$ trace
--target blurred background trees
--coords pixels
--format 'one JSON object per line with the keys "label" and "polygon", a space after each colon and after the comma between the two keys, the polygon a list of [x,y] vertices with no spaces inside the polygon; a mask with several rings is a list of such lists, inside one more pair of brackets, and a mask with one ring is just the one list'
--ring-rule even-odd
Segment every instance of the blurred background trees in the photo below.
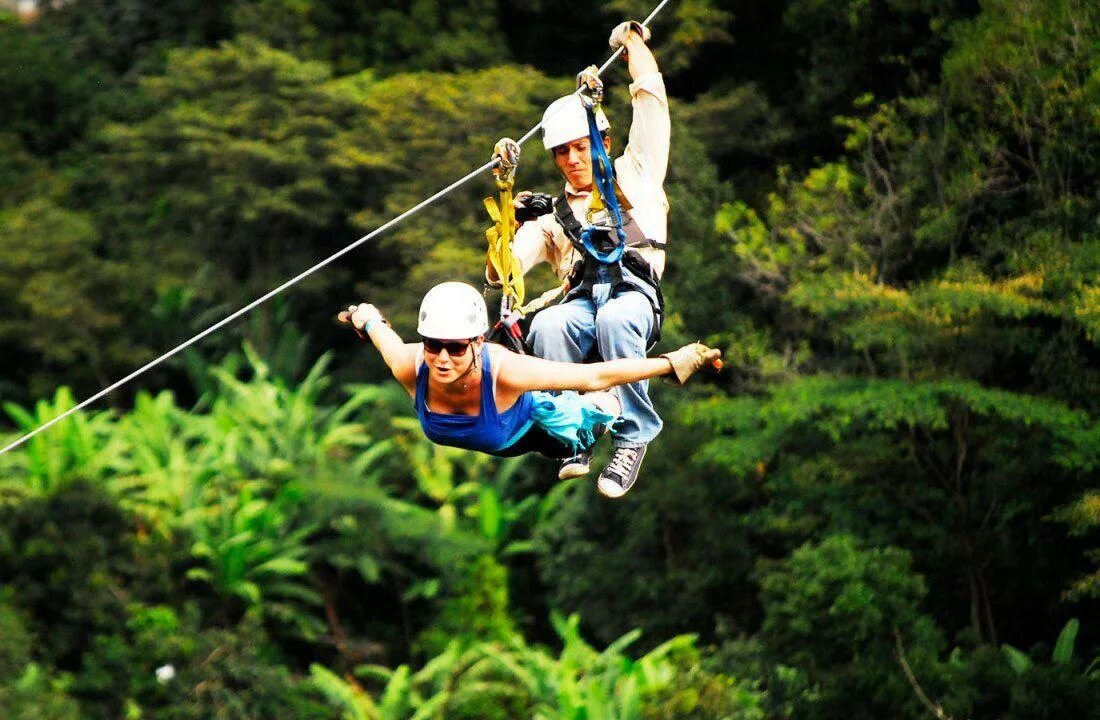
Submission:
{"label": "blurred background trees", "polygon": [[[378,359],[332,320],[337,306],[362,297],[379,304],[407,337],[422,290],[445,278],[480,282],[488,177],[462,189],[86,413],[0,458],[0,716],[16,718],[919,718],[1094,718],[1100,703],[1100,238],[1100,115],[1100,10],[1082,0],[682,2],[670,3],[653,28],[671,99],[669,319],[663,347],[700,338],[725,350],[728,370],[682,390],[654,387],[666,423],[637,490],[610,504],[586,482],[555,483],[552,464],[536,459],[502,461],[429,445]],[[0,384],[6,439],[36,426],[485,162],[496,138],[523,133],[583,66],[606,58],[606,33],[619,19],[648,15],[647,2],[499,2],[247,0],[219,3],[76,0],[0,16]],[[561,181],[535,138],[521,163],[519,185],[551,193]],[[623,68],[606,76],[615,147],[623,146],[629,113]]]}

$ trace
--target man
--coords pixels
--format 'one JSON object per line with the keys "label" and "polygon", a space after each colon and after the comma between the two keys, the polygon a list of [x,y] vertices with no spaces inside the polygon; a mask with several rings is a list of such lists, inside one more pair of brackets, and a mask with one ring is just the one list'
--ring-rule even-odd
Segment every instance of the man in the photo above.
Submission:
{"label": "man", "polygon": [[[592,116],[578,94],[559,98],[547,108],[543,118],[543,141],[566,181],[563,196],[555,202],[555,210],[520,225],[512,248],[524,273],[541,261],[549,262],[563,281],[570,280],[570,289],[563,302],[535,314],[528,335],[534,355],[554,361],[582,362],[594,347],[603,359],[642,358],[659,333],[661,299],[658,282],[664,269],[668,205],[663,187],[669,151],[670,123],[666,93],[656,60],[646,44],[650,32],[638,22],[625,22],[614,29],[608,41],[613,48],[622,47],[632,81],[630,87],[633,115],[627,147],[613,165],[628,251],[621,261],[606,264],[596,260],[577,239],[582,229],[610,225],[606,200],[596,190],[589,123],[595,121],[605,151],[610,152],[609,124],[598,109]],[[610,497],[622,497],[635,483],[648,445],[663,426],[648,395],[648,380],[621,387],[622,418],[612,430],[613,456],[597,481],[598,490]],[[587,451],[563,462],[559,478],[575,477],[588,473],[591,456]],[[592,67],[578,78],[588,85],[599,82]],[[491,267],[487,278],[497,280]],[[614,230],[603,235],[616,239]]]}

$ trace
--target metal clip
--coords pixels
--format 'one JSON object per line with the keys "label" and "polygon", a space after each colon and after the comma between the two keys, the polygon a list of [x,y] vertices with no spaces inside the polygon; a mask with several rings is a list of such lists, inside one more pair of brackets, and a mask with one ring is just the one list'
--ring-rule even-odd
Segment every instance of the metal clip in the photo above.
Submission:
{"label": "metal clip", "polygon": [[492,170],[498,181],[498,186],[502,183],[507,183],[510,189],[517,168],[521,153],[520,146],[510,138],[503,138],[494,145],[493,156],[497,163]]}
{"label": "metal clip", "polygon": [[577,87],[582,89],[582,97],[588,97],[596,107],[601,104],[604,96],[604,84],[598,73],[598,68],[594,65],[590,65],[576,75]]}

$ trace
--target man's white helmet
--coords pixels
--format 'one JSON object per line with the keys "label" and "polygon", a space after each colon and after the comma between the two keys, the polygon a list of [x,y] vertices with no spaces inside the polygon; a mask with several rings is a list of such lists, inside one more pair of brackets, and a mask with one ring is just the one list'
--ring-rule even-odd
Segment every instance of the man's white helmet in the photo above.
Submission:
{"label": "man's white helmet", "polygon": [[[589,127],[584,101],[577,93],[557,99],[547,107],[542,119],[542,125],[544,148],[549,149],[589,136]],[[601,108],[596,108],[595,113],[597,129],[601,132],[608,130],[610,125]]]}
{"label": "man's white helmet", "polygon": [[451,281],[438,284],[427,292],[421,303],[417,331],[420,336],[435,339],[462,339],[475,338],[487,333],[489,329],[488,315],[485,302],[481,294],[469,284]]}

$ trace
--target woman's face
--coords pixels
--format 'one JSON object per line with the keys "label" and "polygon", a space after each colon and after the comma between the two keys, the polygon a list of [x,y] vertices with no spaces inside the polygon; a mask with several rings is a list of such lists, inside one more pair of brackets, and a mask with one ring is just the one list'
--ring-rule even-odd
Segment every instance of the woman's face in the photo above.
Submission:
{"label": "woman's face", "polygon": [[467,339],[453,340],[424,338],[423,342],[425,359],[432,379],[445,384],[453,382],[467,373],[474,361],[476,353],[480,344],[478,339]]}

